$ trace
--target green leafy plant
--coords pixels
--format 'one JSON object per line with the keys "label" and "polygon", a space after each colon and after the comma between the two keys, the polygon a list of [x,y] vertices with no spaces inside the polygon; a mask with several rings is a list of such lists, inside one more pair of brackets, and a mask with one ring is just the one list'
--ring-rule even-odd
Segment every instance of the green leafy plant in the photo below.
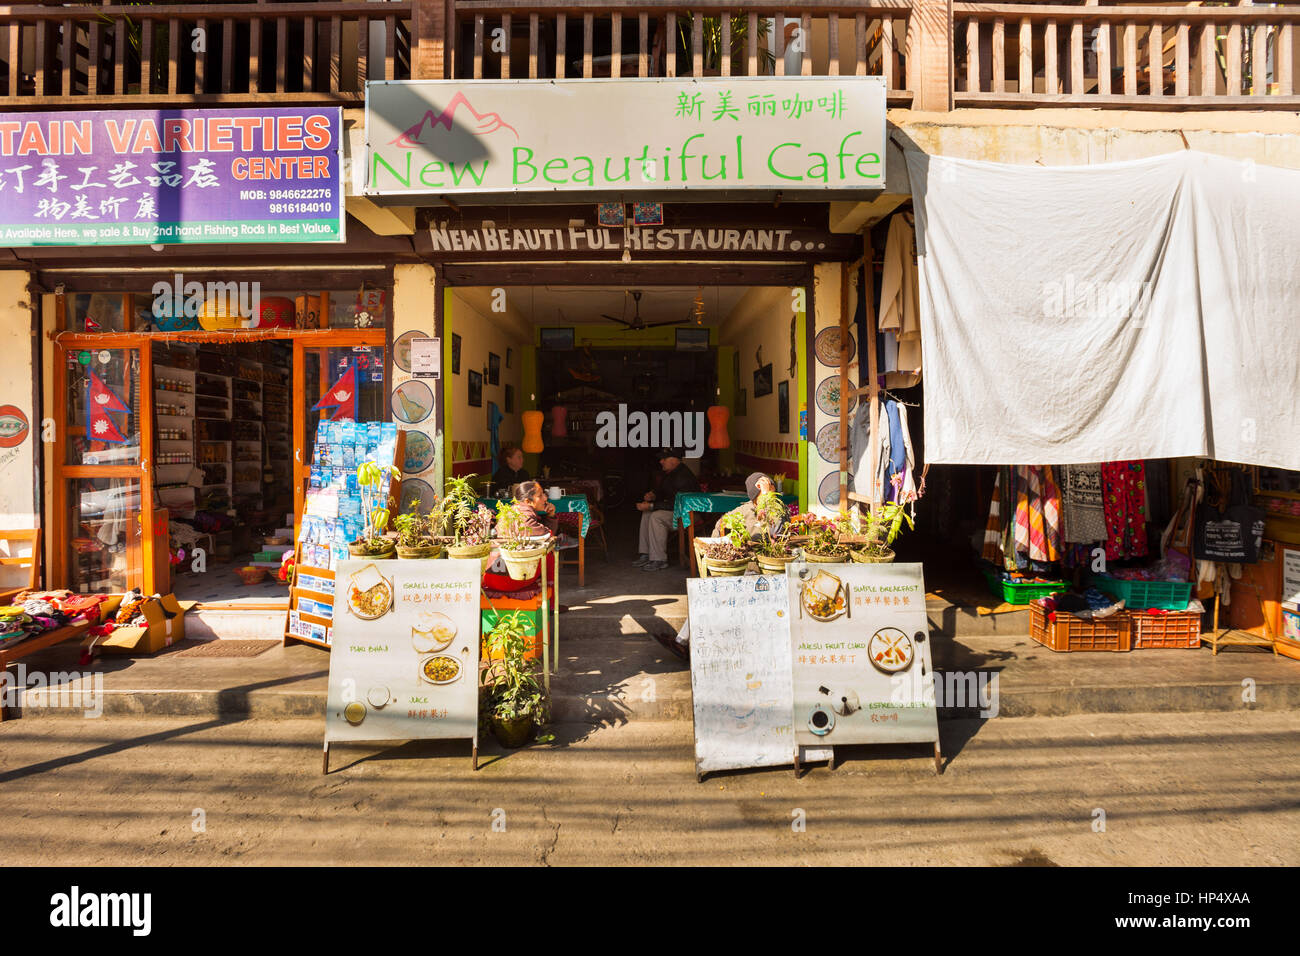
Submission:
{"label": "green leafy plant", "polygon": [[754,543],[755,551],[762,556],[774,558],[788,557],[791,552],[790,538],[793,528],[788,507],[777,492],[761,492],[755,501],[755,510],[768,529]]}
{"label": "green leafy plant", "polygon": [[[722,59],[722,30],[723,22],[720,16],[704,16],[702,22],[703,68],[708,71],[720,71]],[[731,50],[730,55],[732,75],[744,75],[749,36],[747,14],[731,14],[730,19]],[[774,70],[775,58],[767,42],[770,29],[769,19],[761,16],[757,19],[759,74],[769,74]],[[694,14],[688,11],[678,18],[678,39],[685,55],[690,56],[693,49],[692,33]]]}
{"label": "green leafy plant", "polygon": [[743,553],[749,550],[751,543],[751,535],[743,516],[738,512],[732,512],[725,515],[719,522],[722,529],[735,549]]}
{"label": "green leafy plant", "polygon": [[397,544],[406,548],[426,547],[434,544],[435,533],[441,517],[435,508],[428,513],[421,513],[419,509],[421,503],[419,499],[413,499],[406,513],[400,514],[391,520],[397,533]]}
{"label": "green leafy plant", "polygon": [[492,518],[490,512],[479,504],[477,491],[473,483],[476,475],[447,477],[445,481],[445,491],[441,511],[441,530],[443,534],[452,537],[454,546],[475,545],[485,543],[490,539]]}
{"label": "green leafy plant", "polygon": [[500,617],[486,638],[489,660],[482,672],[481,683],[484,698],[482,711],[486,718],[509,721],[531,718],[538,727],[544,725],[549,719],[549,699],[538,678],[535,663],[525,659],[525,654],[532,644],[528,631],[528,619],[518,610]]}
{"label": "green leafy plant", "polygon": [[357,470],[358,484],[362,499],[362,513],[364,521],[363,535],[360,540],[372,553],[385,550],[383,534],[388,524],[390,516],[391,497],[383,497],[381,491],[384,481],[384,470],[390,470],[392,478],[401,478],[400,471],[395,467],[383,468],[376,462],[372,460],[361,464]]}
{"label": "green leafy plant", "polygon": [[502,549],[508,551],[519,551],[537,548],[539,544],[527,518],[523,514],[518,504],[498,500],[496,522],[496,536]]}

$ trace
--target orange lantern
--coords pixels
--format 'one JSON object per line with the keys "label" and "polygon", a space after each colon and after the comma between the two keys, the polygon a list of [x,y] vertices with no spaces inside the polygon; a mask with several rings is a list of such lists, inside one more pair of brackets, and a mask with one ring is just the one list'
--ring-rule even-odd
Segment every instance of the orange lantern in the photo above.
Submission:
{"label": "orange lantern", "polygon": [[707,410],[710,428],[707,446],[712,449],[720,449],[729,448],[730,442],[727,427],[730,411],[726,406],[714,405]]}
{"label": "orange lantern", "polygon": [[522,450],[527,453],[539,453],[545,448],[541,435],[541,431],[544,419],[543,413],[536,410],[522,412],[521,416],[524,431],[521,446]]}

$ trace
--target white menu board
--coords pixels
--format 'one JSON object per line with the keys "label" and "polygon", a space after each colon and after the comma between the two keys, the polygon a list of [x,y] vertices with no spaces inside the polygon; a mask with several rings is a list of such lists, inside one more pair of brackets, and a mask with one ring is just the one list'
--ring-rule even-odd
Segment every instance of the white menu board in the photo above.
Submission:
{"label": "white menu board", "polygon": [[793,725],[795,741],[802,746],[831,746],[842,744],[926,742],[939,740],[922,569],[920,564],[808,564],[787,579],[792,620]]}
{"label": "white menu board", "polygon": [[788,765],[793,762],[794,742],[791,733],[791,671],[788,591],[783,576],[751,575],[736,577],[691,578],[687,580],[690,628],[690,652],[697,778],[711,771]]}
{"label": "white menu board", "polygon": [[339,561],[336,573],[336,592],[326,716],[326,745],[331,741],[379,741],[436,738],[471,738],[477,743],[480,642],[480,563],[477,559],[377,560],[352,558]]}
{"label": "white menu board", "polygon": [[1283,548],[1283,567],[1282,602],[1294,605],[1300,602],[1300,551],[1292,548]]}

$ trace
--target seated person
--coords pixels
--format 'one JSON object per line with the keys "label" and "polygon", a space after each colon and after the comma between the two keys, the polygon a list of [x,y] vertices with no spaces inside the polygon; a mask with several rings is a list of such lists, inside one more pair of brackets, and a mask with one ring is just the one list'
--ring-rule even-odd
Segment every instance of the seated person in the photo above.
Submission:
{"label": "seated person", "polygon": [[667,569],[667,542],[673,519],[675,497],[680,492],[699,491],[698,478],[682,463],[682,453],[676,449],[663,449],[658,456],[662,472],[653,491],[646,492],[642,501],[637,503],[638,510],[642,512],[639,541],[639,555],[632,565],[649,572]]}
{"label": "seated person", "polygon": [[527,480],[516,485],[512,491],[520,513],[525,519],[533,534],[537,535],[557,533],[558,523],[555,506],[549,501],[545,490],[539,482]]}
{"label": "seated person", "polygon": [[768,519],[757,512],[755,503],[761,493],[775,491],[775,486],[771,478],[762,473],[754,472],[745,481],[749,501],[727,513],[715,524],[712,537],[722,537],[726,533],[722,527],[723,520],[730,515],[739,514],[744,518],[745,525],[751,537],[777,532],[785,523],[784,518],[775,528],[769,528]]}
{"label": "seated person", "polygon": [[522,482],[528,481],[531,477],[523,467],[524,453],[517,445],[508,444],[502,447],[498,458],[499,466],[496,472],[492,476],[491,481],[493,493],[508,492]]}

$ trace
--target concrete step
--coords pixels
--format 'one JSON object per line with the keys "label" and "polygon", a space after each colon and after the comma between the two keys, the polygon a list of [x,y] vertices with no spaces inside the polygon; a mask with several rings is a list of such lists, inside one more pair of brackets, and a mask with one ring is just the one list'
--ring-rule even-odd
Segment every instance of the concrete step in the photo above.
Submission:
{"label": "concrete step", "polygon": [[247,640],[256,639],[281,639],[286,625],[287,610],[250,610],[199,606],[185,615],[186,636],[198,640],[231,639]]}

